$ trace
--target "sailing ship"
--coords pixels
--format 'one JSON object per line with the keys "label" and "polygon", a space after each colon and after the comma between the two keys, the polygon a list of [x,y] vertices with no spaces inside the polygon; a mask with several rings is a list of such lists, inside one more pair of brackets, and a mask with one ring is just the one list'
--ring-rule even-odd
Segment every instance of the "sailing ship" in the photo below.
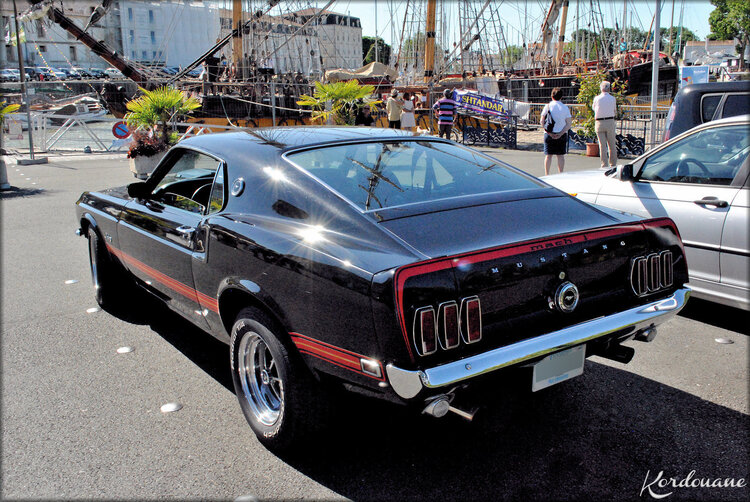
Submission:
{"label": "sailing ship", "polygon": [[[434,96],[445,88],[474,90],[481,94],[499,96],[527,102],[546,102],[553,87],[564,89],[565,100],[572,101],[577,93],[575,83],[580,76],[599,70],[609,72],[610,77],[624,79],[634,97],[650,95],[650,76],[654,62],[641,59],[639,52],[626,53],[616,69],[612,62],[617,58],[603,50],[598,59],[590,60],[565,51],[565,29],[570,0],[552,0],[540,30],[540,38],[532,43],[526,43],[521,68],[498,58],[500,44],[493,52],[488,41],[495,40],[508,47],[498,3],[487,0],[480,6],[477,2],[459,1],[459,36],[452,48],[444,25],[448,19],[446,2],[434,0],[408,2],[402,23],[398,51],[392,51],[391,68],[381,72],[348,74],[361,82],[374,84],[380,96],[393,88],[426,96],[426,106],[418,114],[421,124],[429,123],[429,106]],[[261,50],[262,44],[272,36],[286,36],[281,46],[304,39],[302,54],[313,60],[318,56],[309,35],[320,27],[321,19],[336,14],[328,10],[335,0],[330,0],[320,9],[289,10],[280,16],[272,16],[270,12],[280,4],[279,0],[270,0],[247,18],[243,12],[241,0],[232,0],[232,30],[194,61],[168,79],[166,83],[201,96],[202,105],[188,120],[208,124],[253,127],[310,123],[309,113],[295,105],[301,94],[311,94],[313,79],[325,76],[297,73],[278,75],[264,63],[274,56],[279,47]],[[47,16],[140,86],[148,88],[166,82],[152,75],[152,70],[129,61],[79,27],[49,0],[43,0],[34,6],[35,16]],[[665,54],[659,54],[659,94],[671,99],[677,88],[677,68]],[[115,117],[124,115],[126,101],[132,97],[122,86],[105,84],[101,97]],[[189,72],[202,66],[208,71],[208,85],[189,77]],[[222,64],[217,54],[231,43],[231,64]],[[112,0],[105,0],[92,16],[105,16]],[[226,81],[220,79],[228,68],[240,68],[239,72]]]}

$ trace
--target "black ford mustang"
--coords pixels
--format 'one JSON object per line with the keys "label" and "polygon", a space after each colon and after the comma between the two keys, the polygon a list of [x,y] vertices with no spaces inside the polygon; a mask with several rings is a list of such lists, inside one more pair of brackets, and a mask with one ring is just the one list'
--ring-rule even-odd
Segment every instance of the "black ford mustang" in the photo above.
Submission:
{"label": "black ford mustang", "polygon": [[189,320],[229,344],[233,380],[243,413],[262,442],[271,448],[288,447],[322,420],[327,385],[339,385],[365,394],[412,405],[436,417],[451,411],[470,418],[470,413],[453,406],[453,397],[476,380],[526,371],[534,391],[582,373],[586,356],[597,355],[628,363],[635,350],[620,343],[633,339],[651,341],[656,326],[680,311],[688,297],[686,265],[680,238],[670,219],[646,220],[588,205],[508,165],[445,140],[411,136],[392,130],[361,128],[280,128],[193,137],[174,146],[147,181],[81,196],[76,206],[81,235],[87,235],[96,298],[105,307],[117,301],[123,278],[129,277]]}

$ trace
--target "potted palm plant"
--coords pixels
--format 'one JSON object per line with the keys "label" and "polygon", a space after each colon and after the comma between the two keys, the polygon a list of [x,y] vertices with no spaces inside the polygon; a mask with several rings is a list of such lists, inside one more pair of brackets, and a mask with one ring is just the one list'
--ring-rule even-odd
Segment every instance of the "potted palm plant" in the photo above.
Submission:
{"label": "potted palm plant", "polygon": [[142,89],[142,95],[128,102],[126,106],[128,110],[125,119],[129,127],[135,130],[129,151],[127,156],[130,160],[130,169],[137,178],[145,179],[154,169],[169,148],[178,141],[177,135],[169,133],[168,122],[178,115],[185,115],[200,107],[200,103],[195,99],[176,89],[165,86],[150,90]]}
{"label": "potted palm plant", "polygon": [[354,125],[359,106],[367,106],[374,112],[380,102],[369,97],[375,92],[375,87],[371,85],[360,85],[355,79],[347,82],[337,82],[327,83],[315,82],[315,90],[312,96],[303,95],[297,103],[302,106],[310,106],[313,111],[311,119],[316,120],[322,120],[325,124],[330,118],[336,125]]}
{"label": "potted palm plant", "polygon": [[[588,140],[586,144],[587,156],[599,156],[599,147],[595,130],[595,113],[592,107],[594,98],[600,93],[600,85],[602,81],[607,80],[607,75],[602,71],[589,75],[585,75],[579,76],[579,82],[580,88],[577,98],[577,102],[583,105],[581,113],[579,115],[583,120],[581,128],[576,131],[577,135],[585,137]],[[616,99],[619,115],[622,105],[626,102],[623,94],[625,89],[626,83],[616,79],[611,86],[611,93]]]}
{"label": "potted palm plant", "polygon": [[[11,104],[7,105],[4,101],[0,105],[0,190],[8,190],[11,188],[8,182],[5,160],[4,159],[3,141],[4,133],[4,120],[7,115],[16,111],[21,107],[17,104]],[[29,131],[30,135],[31,131]]]}

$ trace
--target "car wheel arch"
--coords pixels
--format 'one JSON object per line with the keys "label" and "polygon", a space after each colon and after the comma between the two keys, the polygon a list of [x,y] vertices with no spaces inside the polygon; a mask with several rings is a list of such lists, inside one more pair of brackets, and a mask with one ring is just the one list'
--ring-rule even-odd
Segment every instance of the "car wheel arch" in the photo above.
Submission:
{"label": "car wheel arch", "polygon": [[90,227],[94,229],[94,231],[98,234],[101,239],[102,237],[101,232],[95,219],[90,213],[86,213],[82,215],[80,223],[81,235],[86,235]]}
{"label": "car wheel arch", "polygon": [[221,290],[218,296],[218,305],[219,315],[223,326],[227,334],[231,335],[232,328],[237,316],[242,309],[246,307],[255,307],[262,311],[270,317],[287,336],[289,332],[288,324],[281,315],[240,283],[227,286]]}

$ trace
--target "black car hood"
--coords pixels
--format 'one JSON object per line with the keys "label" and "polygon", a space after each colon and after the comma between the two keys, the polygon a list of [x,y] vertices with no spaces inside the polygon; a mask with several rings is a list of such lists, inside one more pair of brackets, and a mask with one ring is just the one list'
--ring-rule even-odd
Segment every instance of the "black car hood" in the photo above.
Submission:
{"label": "black car hood", "polygon": [[455,201],[454,207],[443,207],[437,211],[416,214],[380,221],[381,225],[421,253],[432,258],[452,255],[473,250],[484,249],[511,243],[567,233],[629,221],[604,212],[573,197],[554,191],[545,190],[539,197],[493,202],[484,201],[478,204],[461,204],[461,199]]}

